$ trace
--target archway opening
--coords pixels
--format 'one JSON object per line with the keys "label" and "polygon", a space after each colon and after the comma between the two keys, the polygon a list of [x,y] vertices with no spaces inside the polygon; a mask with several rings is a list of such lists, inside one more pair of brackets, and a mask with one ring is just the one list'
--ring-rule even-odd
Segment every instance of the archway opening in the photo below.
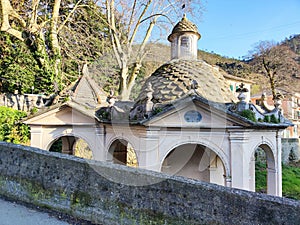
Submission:
{"label": "archway opening", "polygon": [[110,147],[109,150],[108,160],[112,161],[113,163],[118,164],[124,165],[132,167],[138,167],[138,163],[135,151],[132,146],[128,141],[122,139],[120,140],[118,139],[113,142]]}
{"label": "archway opening", "polygon": [[75,156],[88,159],[92,159],[93,157],[92,151],[89,147],[86,141],[83,140],[83,139],[72,136],[63,136],[61,137],[56,139],[51,145],[49,149],[50,152],[57,152],[71,155],[75,155]]}
{"label": "archway opening", "polygon": [[273,153],[271,149],[268,145],[262,144],[255,151],[253,157],[252,163],[254,164],[253,169],[254,181],[254,188],[256,192],[265,193],[269,194],[276,195],[277,184],[276,179],[276,174],[275,159]]}
{"label": "archway opening", "polygon": [[73,149],[73,153],[75,156],[87,159],[93,159],[93,153],[91,149],[89,147],[86,141],[78,137],[74,144]]}
{"label": "archway opening", "polygon": [[263,193],[267,193],[267,164],[266,155],[264,150],[260,148],[257,148],[255,151],[255,156],[254,154],[255,160],[255,192]]}
{"label": "archway opening", "polygon": [[225,185],[225,170],[224,165],[221,159],[215,152],[208,148],[202,145],[196,144],[184,144],[173,149],[166,157],[163,162],[161,171],[168,174],[181,176],[193,179],[204,181],[221,185]]}

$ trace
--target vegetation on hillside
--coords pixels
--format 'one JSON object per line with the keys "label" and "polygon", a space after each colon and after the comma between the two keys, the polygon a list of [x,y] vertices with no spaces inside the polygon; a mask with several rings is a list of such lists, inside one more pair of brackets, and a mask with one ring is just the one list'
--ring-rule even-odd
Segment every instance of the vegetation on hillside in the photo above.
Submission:
{"label": "vegetation on hillside", "polygon": [[[298,35],[293,35],[288,38],[285,39],[282,44],[286,45],[294,52],[299,55],[300,55],[300,34],[296,34]],[[300,59],[298,56],[298,63]]]}
{"label": "vegetation on hillside", "polygon": [[[260,42],[256,48],[252,56],[252,59],[247,62],[251,65],[253,70],[258,73],[264,76],[268,84],[267,87],[272,93],[274,99],[275,99],[278,91],[283,91],[290,94],[299,90],[300,84],[295,83],[293,81],[296,81],[295,78],[300,72],[300,65],[296,60],[299,56],[294,52],[289,47],[284,44],[277,45],[271,42]],[[293,83],[295,84],[292,86],[289,84]]]}

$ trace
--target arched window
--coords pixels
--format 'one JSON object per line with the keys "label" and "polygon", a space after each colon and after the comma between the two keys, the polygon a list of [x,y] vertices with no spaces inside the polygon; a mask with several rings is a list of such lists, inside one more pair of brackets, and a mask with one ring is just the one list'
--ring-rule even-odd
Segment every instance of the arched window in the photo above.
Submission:
{"label": "arched window", "polygon": [[182,36],[180,39],[180,53],[181,57],[190,57],[191,55],[191,38],[188,36]]}
{"label": "arched window", "polygon": [[183,36],[182,38],[181,36],[181,41],[180,46],[188,49],[190,48],[190,41],[189,37],[185,36]]}

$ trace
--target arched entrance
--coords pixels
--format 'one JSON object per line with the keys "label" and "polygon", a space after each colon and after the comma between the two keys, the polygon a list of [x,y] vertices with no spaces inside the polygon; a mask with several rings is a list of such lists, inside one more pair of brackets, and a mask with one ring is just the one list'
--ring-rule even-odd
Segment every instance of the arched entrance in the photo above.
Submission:
{"label": "arched entrance", "polygon": [[269,194],[276,195],[276,191],[277,183],[276,181],[277,177],[277,173],[275,159],[274,155],[271,149],[268,145],[264,144],[262,144],[258,146],[253,154],[252,159],[252,164],[251,168],[253,168],[252,170],[253,178],[254,176],[255,191]]}
{"label": "arched entrance", "polygon": [[221,159],[215,152],[208,148],[202,145],[198,144],[183,144],[173,149],[169,153],[165,158],[163,162],[161,171],[168,174],[183,176],[189,178],[200,180],[221,185],[225,185],[225,172],[224,165]]}
{"label": "arched entrance", "polygon": [[92,152],[87,143],[87,142],[80,138],[73,136],[63,136],[54,140],[50,146],[49,151],[56,152],[64,153],[65,154],[74,155],[78,157],[89,159],[93,159],[93,155]]}
{"label": "arched entrance", "polygon": [[109,149],[108,160],[111,161],[116,164],[120,164],[129,166],[134,167],[138,167],[138,163],[136,155],[134,150],[131,144],[127,141],[123,139],[116,139],[111,145]]}

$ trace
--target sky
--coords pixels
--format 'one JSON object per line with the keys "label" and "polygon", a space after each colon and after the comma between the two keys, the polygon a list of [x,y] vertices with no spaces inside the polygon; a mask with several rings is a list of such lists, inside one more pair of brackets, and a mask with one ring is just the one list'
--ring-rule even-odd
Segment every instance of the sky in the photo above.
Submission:
{"label": "sky", "polygon": [[240,59],[248,55],[260,41],[271,41],[280,42],[294,34],[300,34],[300,0],[207,0],[204,4],[205,10],[202,16],[196,21],[192,21],[197,25],[199,32],[202,36],[198,43],[198,48],[208,52],[213,52],[225,56]]}

